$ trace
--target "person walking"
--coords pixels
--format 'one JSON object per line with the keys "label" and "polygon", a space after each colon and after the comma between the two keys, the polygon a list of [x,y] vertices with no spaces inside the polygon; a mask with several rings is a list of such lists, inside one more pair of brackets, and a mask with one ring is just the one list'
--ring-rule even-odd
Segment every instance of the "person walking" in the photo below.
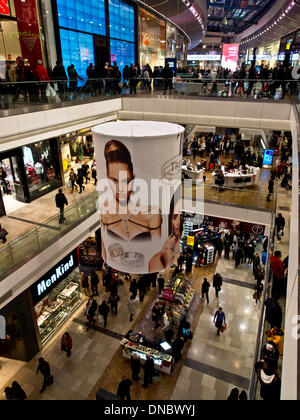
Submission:
{"label": "person walking", "polygon": [[140,302],[143,302],[145,294],[146,294],[146,285],[144,276],[142,276],[139,280],[137,284],[137,287],[139,291],[139,298]]}
{"label": "person walking", "polygon": [[41,390],[40,393],[42,393],[45,391],[46,387],[52,385],[53,383],[53,376],[51,376],[50,366],[49,363],[42,358],[39,358],[39,363],[36,371],[36,375],[38,375],[39,372],[43,375],[44,379],[43,385]]}
{"label": "person walking", "polygon": [[271,195],[273,195],[274,191],[274,176],[272,175],[270,180],[269,181],[268,186],[268,190],[267,201],[270,202],[271,202]]}
{"label": "person walking", "polygon": [[96,163],[97,162],[93,161],[92,166],[92,177],[94,180],[94,184],[96,187],[97,183],[97,168]]}
{"label": "person walking", "polygon": [[256,278],[257,273],[258,269],[260,266],[260,258],[257,252],[256,254],[255,252],[253,260],[253,274],[255,277]]}
{"label": "person walking", "polygon": [[60,209],[60,213],[59,224],[61,224],[65,221],[64,212],[64,207],[67,206],[68,206],[68,202],[64,194],[62,189],[59,189],[59,191],[55,198],[56,203],[56,207]]}
{"label": "person walking", "polygon": [[152,379],[154,375],[154,361],[148,354],[146,362],[144,366],[144,381],[143,388],[147,388],[148,386],[148,384],[152,384]]}
{"label": "person walking", "polygon": [[232,390],[228,398],[227,399],[228,401],[232,400],[234,401],[238,401],[239,397],[239,390],[236,388],[232,389]]}
{"label": "person walking", "polygon": [[84,291],[86,295],[86,296],[90,296],[89,287],[89,280],[87,275],[83,272],[81,272],[80,280],[81,282],[82,288]]}
{"label": "person walking", "polygon": [[163,277],[159,277],[158,280],[159,291],[159,295],[161,295],[164,288],[165,282],[165,281]]}
{"label": "person walking", "polygon": [[128,303],[128,308],[130,316],[130,317],[129,321],[132,322],[136,314],[136,310],[137,300],[132,296],[129,298]]}
{"label": "person walking", "polygon": [[141,365],[140,360],[136,354],[134,354],[131,358],[131,364],[132,376],[132,380],[137,381],[140,379],[139,376],[140,371],[141,367]]}
{"label": "person walking", "polygon": [[178,259],[177,264],[179,270],[182,271],[182,269],[185,259],[183,254],[181,253]]}
{"label": "person walking", "polygon": [[119,396],[121,401],[123,401],[126,399],[127,401],[131,401],[131,396],[130,389],[133,384],[132,383],[126,376],[124,376],[118,387],[117,396]]}
{"label": "person walking", "polygon": [[26,393],[24,391],[17,381],[14,381],[12,384],[11,391],[12,395],[12,399],[15,400],[19,401],[23,401],[27,399]]}
{"label": "person walking", "polygon": [[65,332],[62,337],[61,344],[61,351],[62,351],[66,352],[68,359],[71,355],[71,351],[73,346],[72,339],[69,333],[67,332]]}
{"label": "person walking", "polygon": [[130,286],[129,290],[132,294],[133,299],[135,299],[137,295],[138,286],[137,284],[137,280],[134,278],[131,283]]}
{"label": "person walking", "polygon": [[164,69],[162,71],[161,76],[163,77],[165,86],[164,89],[164,95],[166,95],[169,88],[170,93],[172,92],[173,86],[173,70],[170,68],[169,63],[166,63],[166,65]]}
{"label": "person walking", "polygon": [[218,307],[220,308],[216,311],[214,318],[214,323],[217,329],[217,334],[219,337],[221,329],[224,324],[225,326],[226,321],[226,317],[222,307]]}
{"label": "person walking", "polygon": [[48,100],[46,95],[47,83],[50,79],[48,73],[46,69],[43,65],[42,60],[37,60],[36,65],[34,71],[34,75],[36,80],[41,82],[42,83],[37,83],[37,87],[40,89],[41,95],[41,102],[44,103],[48,103]]}
{"label": "person walking", "polygon": [[103,317],[104,321],[104,327],[105,329],[107,325],[107,321],[108,315],[110,311],[109,307],[106,302],[107,301],[103,301],[101,305],[99,305],[98,311],[99,315],[101,315]]}
{"label": "person walking", "polygon": [[86,181],[85,184],[87,184],[90,179],[88,175],[89,175],[90,169],[90,168],[86,161],[82,164],[82,171],[83,177],[84,177]]}
{"label": "person walking", "polygon": [[219,296],[219,292],[221,291],[222,283],[222,276],[218,273],[216,273],[213,278],[213,286],[215,289],[217,299]]}
{"label": "person walking", "polygon": [[202,285],[202,298],[203,300],[205,295],[206,296],[207,302],[208,305],[209,303],[209,292],[210,284],[207,279],[208,278],[204,278],[204,281]]}
{"label": "person walking", "polygon": [[79,194],[80,194],[85,190],[85,186],[83,185],[84,183],[84,177],[82,168],[79,168],[77,174],[77,184],[79,185],[80,189]]}
{"label": "person walking", "polygon": [[94,325],[95,321],[95,316],[97,309],[97,303],[93,297],[90,297],[90,298],[86,306],[86,309],[85,314],[87,318],[88,321],[87,326],[87,331]]}
{"label": "person walking", "polygon": [[72,192],[74,192],[74,187],[77,191],[78,187],[76,184],[77,177],[73,169],[74,168],[71,168],[70,175],[69,174],[69,179],[71,183],[72,187]]}
{"label": "person walking", "polygon": [[99,278],[96,272],[96,271],[93,270],[91,274],[91,284],[92,292],[93,296],[98,296],[98,290]]}
{"label": "person walking", "polygon": [[275,327],[281,328],[282,320],[282,311],[281,307],[278,302],[278,298],[274,296],[270,298],[266,299],[265,303],[264,304],[266,307],[266,318],[268,322],[271,326],[271,329]]}
{"label": "person walking", "polygon": [[280,241],[282,236],[284,235],[285,222],[285,218],[283,217],[281,213],[279,213],[275,220],[275,222],[277,237],[278,241]]}
{"label": "person walking", "polygon": [[118,311],[118,303],[120,299],[119,295],[115,292],[111,292],[109,299],[109,301],[108,301],[111,307],[111,311],[112,315],[117,315]]}
{"label": "person walking", "polygon": [[270,257],[270,262],[271,268],[273,275],[273,288],[272,292],[280,297],[284,292],[284,288],[286,287],[285,280],[285,269],[282,260],[282,256],[281,251],[276,251],[274,255]]}

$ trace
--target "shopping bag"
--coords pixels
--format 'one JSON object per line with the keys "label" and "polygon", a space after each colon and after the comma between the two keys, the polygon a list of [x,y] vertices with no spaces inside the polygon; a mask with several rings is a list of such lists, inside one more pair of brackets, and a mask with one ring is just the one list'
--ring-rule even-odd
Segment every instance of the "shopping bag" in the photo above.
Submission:
{"label": "shopping bag", "polygon": [[48,84],[46,90],[46,96],[49,97],[56,97],[56,92],[50,84]]}
{"label": "shopping bag", "polygon": [[253,295],[253,299],[256,300],[258,299],[258,294],[256,291]]}
{"label": "shopping bag", "polygon": [[98,323],[101,323],[99,324],[104,323],[104,319],[103,315],[99,314],[98,317]]}
{"label": "shopping bag", "polygon": [[223,324],[225,325],[222,325],[221,329],[221,333],[224,333],[227,329],[227,324]]}

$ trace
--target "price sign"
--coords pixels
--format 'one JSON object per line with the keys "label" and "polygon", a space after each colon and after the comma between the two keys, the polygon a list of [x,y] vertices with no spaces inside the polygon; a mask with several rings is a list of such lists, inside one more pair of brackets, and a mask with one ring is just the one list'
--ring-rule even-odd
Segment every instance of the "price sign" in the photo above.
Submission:
{"label": "price sign", "polygon": [[165,300],[172,302],[174,301],[174,295],[173,291],[168,289],[164,289],[162,293],[162,298]]}

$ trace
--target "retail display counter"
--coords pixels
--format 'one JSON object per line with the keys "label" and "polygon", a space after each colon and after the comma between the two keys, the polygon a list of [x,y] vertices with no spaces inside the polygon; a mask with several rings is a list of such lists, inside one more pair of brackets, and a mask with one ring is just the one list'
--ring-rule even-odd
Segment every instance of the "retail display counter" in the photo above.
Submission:
{"label": "retail display counter", "polygon": [[[225,181],[224,186],[230,188],[243,188],[256,185],[259,181],[259,177],[260,169],[255,167],[247,169],[245,172],[240,170],[235,170],[227,172],[223,170]],[[219,171],[215,171],[212,175],[213,179],[213,184],[217,186],[216,180],[218,176]]]}
{"label": "retail display counter", "polygon": [[182,167],[182,171],[184,175],[193,180],[203,180],[205,169],[201,168],[202,169],[198,169],[196,165],[183,165]]}
{"label": "retail display counter", "polygon": [[[134,341],[129,340],[125,338],[121,339],[121,344],[123,347],[123,351],[122,353],[124,358],[130,359],[134,354],[138,356],[140,360],[142,365],[144,365],[147,359],[147,356],[149,356],[153,359],[154,363],[154,368],[159,371],[170,375],[172,367],[173,361],[173,356],[163,353],[158,350],[147,347]],[[136,340],[134,335],[131,339]]]}

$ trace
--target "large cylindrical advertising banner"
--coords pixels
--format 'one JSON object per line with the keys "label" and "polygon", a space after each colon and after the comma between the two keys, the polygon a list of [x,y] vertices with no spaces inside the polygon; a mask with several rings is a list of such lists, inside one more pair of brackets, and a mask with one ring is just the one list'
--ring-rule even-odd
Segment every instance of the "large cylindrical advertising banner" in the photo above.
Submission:
{"label": "large cylindrical advertising banner", "polygon": [[142,274],[158,272],[176,263],[179,253],[180,229],[182,153],[182,148],[184,128],[179,125],[161,122],[137,121],[107,123],[93,128],[93,134],[97,168],[98,209],[101,220],[102,246],[102,257],[110,267],[123,272],[135,274]]}

